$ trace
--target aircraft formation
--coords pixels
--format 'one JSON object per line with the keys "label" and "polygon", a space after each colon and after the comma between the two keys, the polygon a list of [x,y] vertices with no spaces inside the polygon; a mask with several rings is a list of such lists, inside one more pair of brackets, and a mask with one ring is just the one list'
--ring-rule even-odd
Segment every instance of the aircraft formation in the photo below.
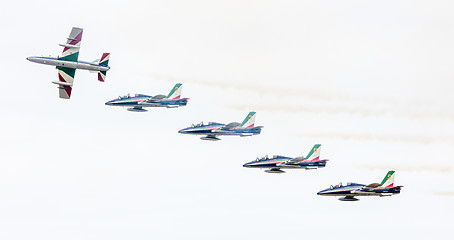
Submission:
{"label": "aircraft formation", "polygon": [[[80,46],[82,40],[83,28],[73,27],[67,40],[66,44],[59,44],[63,49],[62,55],[55,58],[51,57],[40,57],[34,56],[26,58],[29,61],[41,64],[55,66],[58,71],[58,81],[51,82],[58,85],[59,93],[59,97],[63,99],[70,99],[72,91],[76,69],[88,70],[91,72],[97,72],[98,76],[98,81],[105,82],[107,72],[110,68],[108,65],[110,53],[103,53],[100,59],[92,62],[86,62],[78,60]],[[256,112],[250,112],[242,122],[233,122],[226,124],[213,122],[194,124],[192,126],[179,130],[178,133],[190,135],[202,135],[201,140],[217,141],[221,140],[218,136],[232,136],[247,137],[261,134],[262,126],[255,126]],[[390,170],[380,184],[374,183],[366,185],[350,182],[344,185],[341,183],[320,191],[316,194],[323,196],[340,196],[339,200],[344,201],[359,201],[354,197],[363,196],[391,196],[395,194],[399,194],[403,186],[394,186],[395,171]],[[327,159],[320,159],[321,144],[315,144],[306,157],[288,157],[277,155],[270,157],[266,156],[244,164],[243,167],[248,168],[255,168],[266,169],[265,172],[270,173],[284,173],[283,169],[298,169],[313,170],[326,167]],[[176,108],[187,105],[189,98],[181,98],[182,87],[182,83],[177,83],[167,95],[155,95],[155,96],[140,94],[121,96],[105,103],[105,105],[127,107],[127,111],[140,112],[147,112],[144,108],[153,107]]]}

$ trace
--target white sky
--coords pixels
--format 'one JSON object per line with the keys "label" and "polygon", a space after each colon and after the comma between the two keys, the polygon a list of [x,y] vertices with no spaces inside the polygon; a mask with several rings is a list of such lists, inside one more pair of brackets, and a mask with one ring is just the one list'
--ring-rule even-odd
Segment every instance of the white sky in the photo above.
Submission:
{"label": "white sky", "polygon": [[[444,238],[451,235],[454,194],[454,69],[454,21],[452,1],[107,1],[78,1],[62,5],[61,1],[10,1],[0,9],[0,25],[2,29],[0,71],[1,142],[0,155],[0,239],[97,239],[354,239],[365,236],[370,240],[386,237],[409,239]],[[56,87],[57,72],[51,67],[25,61],[28,56],[61,54],[61,46],[73,26],[85,28],[79,59],[92,61],[108,50],[112,53],[106,83],[98,83],[95,74],[77,70],[71,101],[59,99]],[[366,184],[380,181],[389,169],[396,169],[396,184],[404,185],[402,194],[388,198],[364,197],[358,202],[341,202],[332,197],[317,196],[316,192],[339,182],[353,181]],[[177,134],[178,130],[200,121],[239,122],[252,110],[257,111],[256,124],[265,126],[261,135],[248,138],[225,137],[219,142],[202,141],[197,137]],[[322,157],[330,159],[326,168],[314,171],[295,170],[279,175],[267,174],[259,169],[244,169],[241,165],[260,156],[278,154],[292,157],[305,155],[315,143],[322,143]],[[176,109],[151,109],[145,113],[135,113],[103,105],[107,101],[126,93],[166,94],[176,82],[184,83],[183,96],[191,98],[187,107]]]}

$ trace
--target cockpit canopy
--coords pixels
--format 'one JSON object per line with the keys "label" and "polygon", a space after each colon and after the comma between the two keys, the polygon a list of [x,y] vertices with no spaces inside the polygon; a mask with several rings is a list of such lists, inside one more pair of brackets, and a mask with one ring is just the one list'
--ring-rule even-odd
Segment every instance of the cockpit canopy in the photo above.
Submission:
{"label": "cockpit canopy", "polygon": [[200,127],[209,125],[218,124],[220,123],[210,122],[209,122],[206,124],[202,122],[197,124],[193,124],[190,126],[194,128],[195,127]]}
{"label": "cockpit canopy", "polygon": [[261,161],[270,159],[268,156],[268,155],[265,156],[260,158],[256,158],[256,161]]}
{"label": "cockpit canopy", "polygon": [[118,100],[125,99],[133,97],[149,97],[149,96],[141,94],[135,94],[132,96],[128,93],[127,95],[121,96],[118,97]]}
{"label": "cockpit canopy", "polygon": [[204,123],[202,122],[197,124],[193,124],[190,126],[194,128],[195,127],[199,127],[204,126]]}
{"label": "cockpit canopy", "polygon": [[360,184],[349,182],[343,184],[341,181],[339,184],[333,186],[332,184],[330,187],[332,189],[343,187],[348,186],[360,185]]}
{"label": "cockpit canopy", "polygon": [[339,184],[333,186],[332,184],[330,187],[330,189],[333,189],[343,187],[343,185],[341,181]]}
{"label": "cockpit canopy", "polygon": [[128,93],[127,95],[121,96],[118,97],[118,100],[129,98],[130,98],[130,94]]}

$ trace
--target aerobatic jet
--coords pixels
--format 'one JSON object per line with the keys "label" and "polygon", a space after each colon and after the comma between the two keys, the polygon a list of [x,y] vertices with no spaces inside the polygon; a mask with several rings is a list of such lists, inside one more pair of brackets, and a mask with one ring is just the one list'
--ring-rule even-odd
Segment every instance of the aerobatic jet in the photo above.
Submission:
{"label": "aerobatic jet", "polygon": [[281,168],[290,169],[301,169],[310,170],[315,169],[322,168],[326,166],[327,159],[321,160],[320,159],[321,144],[315,144],[309,153],[306,157],[298,157],[294,158],[281,156],[277,155],[270,157],[266,156],[262,158],[258,158],[254,161],[244,164],[243,167],[252,168],[268,168],[264,172],[271,173],[285,173]]}
{"label": "aerobatic jet", "polygon": [[28,57],[27,60],[37,63],[48,65],[57,66],[59,81],[55,81],[51,82],[58,85],[60,98],[69,99],[71,95],[75,73],[76,69],[81,69],[88,70],[92,72],[98,72],[98,81],[105,82],[106,74],[110,68],[108,64],[110,53],[103,53],[101,59],[90,62],[78,61],[79,51],[81,43],[83,30],[82,28],[73,27],[67,40],[66,44],[58,44],[64,48],[61,56],[56,58],[52,57]]}
{"label": "aerobatic jet", "polygon": [[121,96],[116,99],[107,102],[104,104],[111,106],[116,106],[133,107],[126,110],[130,111],[139,112],[144,112],[148,111],[143,107],[156,107],[177,108],[181,106],[186,106],[189,98],[181,98],[182,84],[178,82],[173,88],[168,95],[159,95],[151,96],[147,95],[139,94],[132,96],[127,95],[122,97]]}
{"label": "aerobatic jet", "polygon": [[221,140],[216,136],[223,136],[225,135],[245,137],[260,134],[263,126],[254,126],[255,122],[256,112],[250,112],[241,124],[237,122],[234,122],[227,124],[218,123],[214,122],[210,122],[207,124],[202,123],[194,125],[190,127],[180,130],[179,133],[185,134],[200,135],[206,135],[200,139],[204,140],[208,140],[215,141]]}
{"label": "aerobatic jet", "polygon": [[384,178],[381,183],[374,183],[367,185],[360,184],[356,183],[347,183],[346,185],[342,185],[342,183],[321,191],[317,193],[318,195],[329,196],[342,196],[338,200],[345,201],[355,201],[360,200],[354,197],[359,196],[381,196],[379,197],[391,196],[395,194],[399,194],[403,186],[394,186],[394,176],[395,171],[389,171]]}

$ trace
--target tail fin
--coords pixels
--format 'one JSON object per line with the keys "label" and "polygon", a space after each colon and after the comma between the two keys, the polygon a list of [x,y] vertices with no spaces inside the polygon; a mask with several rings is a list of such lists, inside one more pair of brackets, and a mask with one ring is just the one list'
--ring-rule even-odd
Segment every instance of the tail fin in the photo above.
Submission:
{"label": "tail fin", "polygon": [[106,75],[107,72],[105,71],[99,71],[98,74],[98,81],[103,82],[105,81]]}
{"label": "tail fin", "polygon": [[170,92],[165,99],[176,100],[180,99],[182,89],[182,85],[181,83],[177,83]]}
{"label": "tail fin", "polygon": [[250,112],[240,125],[237,127],[244,128],[253,128],[255,123],[256,113],[257,112]]}
{"label": "tail fin", "polygon": [[[103,54],[98,64],[104,66],[108,66],[109,59],[110,57],[110,53],[103,53]],[[106,71],[99,71],[98,74],[98,81],[104,82],[106,77]]]}
{"label": "tail fin", "polygon": [[315,144],[311,150],[308,154],[305,159],[305,161],[318,161],[320,156],[321,146],[321,144]]}
{"label": "tail fin", "polygon": [[108,66],[109,59],[110,57],[110,53],[103,53],[103,54],[100,60],[99,61],[99,65]]}
{"label": "tail fin", "polygon": [[394,180],[395,174],[394,176],[395,171],[391,170],[392,171],[388,171],[388,172],[382,181],[379,187],[390,188],[392,188],[394,185]]}

